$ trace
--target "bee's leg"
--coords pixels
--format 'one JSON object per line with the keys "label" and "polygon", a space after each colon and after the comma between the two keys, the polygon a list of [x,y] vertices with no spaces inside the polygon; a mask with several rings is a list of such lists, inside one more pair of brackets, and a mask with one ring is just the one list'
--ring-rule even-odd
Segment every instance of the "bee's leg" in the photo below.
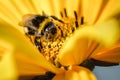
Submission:
{"label": "bee's leg", "polygon": [[46,42],[46,43],[48,47],[49,35],[48,33],[44,33],[44,35]]}
{"label": "bee's leg", "polygon": [[35,46],[37,47],[40,52],[41,52],[43,47],[42,48],[42,44],[40,40],[39,42],[38,39],[41,39],[39,37],[35,37],[34,42]]}
{"label": "bee's leg", "polygon": [[32,43],[33,43],[31,36],[27,33],[24,34],[29,38]]}
{"label": "bee's leg", "polygon": [[42,51],[43,46],[42,48],[42,42],[40,42],[38,48],[38,49],[41,53]]}

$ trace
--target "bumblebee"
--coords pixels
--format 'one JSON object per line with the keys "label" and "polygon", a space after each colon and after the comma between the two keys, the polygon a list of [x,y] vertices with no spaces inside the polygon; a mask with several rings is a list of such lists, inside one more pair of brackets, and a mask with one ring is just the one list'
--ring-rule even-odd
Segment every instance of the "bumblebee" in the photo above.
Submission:
{"label": "bumblebee", "polygon": [[66,9],[64,9],[64,15],[61,11],[61,15],[62,19],[60,19],[55,16],[49,16],[44,13],[42,15],[34,14],[28,14],[24,16],[23,15],[23,19],[21,23],[20,21],[20,26],[24,26],[24,29],[25,33],[31,41],[38,49],[40,52],[41,53],[46,57],[46,59],[56,65],[56,60],[57,54],[58,54],[60,49],[61,49],[63,44],[66,39],[67,38],[73,33],[78,26],[78,24],[77,13],[75,12],[74,11],[75,17],[76,18],[71,21],[67,15]]}

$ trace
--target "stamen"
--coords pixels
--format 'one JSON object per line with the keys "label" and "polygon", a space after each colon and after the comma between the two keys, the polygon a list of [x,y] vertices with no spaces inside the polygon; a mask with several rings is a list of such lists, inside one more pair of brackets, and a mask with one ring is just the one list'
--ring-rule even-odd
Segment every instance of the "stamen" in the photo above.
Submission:
{"label": "stamen", "polygon": [[84,17],[81,17],[81,21],[80,24],[83,25],[84,23]]}
{"label": "stamen", "polygon": [[77,22],[78,21],[78,17],[76,11],[74,11],[74,15]]}
{"label": "stamen", "polygon": [[79,24],[78,26],[78,17],[76,11],[74,11],[74,15],[76,20],[75,23],[76,28],[78,28]]}
{"label": "stamen", "polygon": [[67,12],[65,8],[64,7],[64,11],[65,17],[69,17],[67,15]]}
{"label": "stamen", "polygon": [[63,13],[61,11],[60,13],[61,17],[63,17]]}
{"label": "stamen", "polygon": [[75,25],[77,29],[79,25],[78,26],[78,21],[75,21]]}

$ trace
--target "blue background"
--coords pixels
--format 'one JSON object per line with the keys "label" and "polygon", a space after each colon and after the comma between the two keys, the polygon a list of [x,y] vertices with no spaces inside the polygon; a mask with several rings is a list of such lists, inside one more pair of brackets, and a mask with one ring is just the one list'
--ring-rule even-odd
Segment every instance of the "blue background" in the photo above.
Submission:
{"label": "blue background", "polygon": [[96,76],[97,76],[98,80],[120,80],[120,64],[119,66],[105,67],[97,67],[99,66],[95,67],[94,71],[93,71]]}

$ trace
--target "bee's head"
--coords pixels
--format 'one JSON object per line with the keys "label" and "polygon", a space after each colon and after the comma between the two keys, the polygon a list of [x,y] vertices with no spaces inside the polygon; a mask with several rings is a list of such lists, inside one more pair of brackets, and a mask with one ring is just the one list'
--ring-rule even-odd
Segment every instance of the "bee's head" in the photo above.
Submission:
{"label": "bee's head", "polygon": [[57,31],[56,25],[51,21],[49,22],[47,22],[44,26],[43,32],[44,32],[45,37],[49,39],[54,37],[56,35]]}

